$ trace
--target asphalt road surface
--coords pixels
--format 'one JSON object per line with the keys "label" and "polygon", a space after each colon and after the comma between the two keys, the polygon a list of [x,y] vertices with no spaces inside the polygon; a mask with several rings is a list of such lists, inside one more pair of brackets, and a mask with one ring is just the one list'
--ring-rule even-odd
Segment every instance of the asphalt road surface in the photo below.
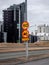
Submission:
{"label": "asphalt road surface", "polygon": [[[19,57],[26,56],[26,52],[11,52],[13,53],[9,52],[7,53],[0,53],[0,60],[6,59],[15,58]],[[29,51],[28,55],[31,56],[29,55],[34,55],[45,54],[49,53],[49,50],[39,50],[37,51]]]}
{"label": "asphalt road surface", "polygon": [[22,64],[18,64],[21,65],[49,65],[49,58],[45,58],[47,59],[43,59],[39,60],[26,63]]}

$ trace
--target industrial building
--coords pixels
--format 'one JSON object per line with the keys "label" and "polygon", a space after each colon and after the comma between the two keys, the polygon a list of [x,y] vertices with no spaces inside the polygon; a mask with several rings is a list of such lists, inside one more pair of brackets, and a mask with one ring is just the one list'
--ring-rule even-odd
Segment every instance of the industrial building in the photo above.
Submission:
{"label": "industrial building", "polygon": [[4,42],[4,33],[0,32],[0,42]]}
{"label": "industrial building", "polygon": [[3,21],[0,21],[0,42],[4,42],[4,38],[3,27]]}
{"label": "industrial building", "polygon": [[38,36],[29,34],[29,41],[27,42],[31,43],[34,43],[38,41]]}
{"label": "industrial building", "polygon": [[6,38],[7,36],[7,42],[11,43],[9,42],[18,43],[16,42],[22,43],[22,22],[26,21],[26,13],[28,12],[25,11],[26,7],[25,9],[26,5],[26,2],[24,2],[18,5],[15,4],[11,6],[5,10],[3,10],[3,16],[4,22],[3,20],[4,24],[4,32],[8,33],[7,34]]}

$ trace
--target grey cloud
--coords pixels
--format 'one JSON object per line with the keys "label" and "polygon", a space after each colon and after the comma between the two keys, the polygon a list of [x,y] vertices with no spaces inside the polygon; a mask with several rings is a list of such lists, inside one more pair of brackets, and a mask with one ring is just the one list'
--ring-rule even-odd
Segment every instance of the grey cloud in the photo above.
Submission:
{"label": "grey cloud", "polygon": [[0,15],[0,20],[4,20],[1,18],[3,17],[2,14],[3,13],[2,10],[7,8],[8,7],[13,4],[18,4],[25,1],[26,0],[0,0],[0,13],[1,17]]}
{"label": "grey cloud", "polygon": [[[31,22],[32,24],[36,24],[39,23],[37,24],[44,23],[45,23],[49,21],[49,0],[28,0],[28,20],[31,26]],[[0,19],[1,21],[2,19],[2,11],[1,10],[5,9],[6,8],[13,4],[18,4],[26,0],[0,0],[0,16],[1,14]],[[1,6],[2,6],[2,7],[1,8]]]}
{"label": "grey cloud", "polygon": [[47,6],[49,6],[49,0],[42,0],[41,3]]}
{"label": "grey cloud", "polygon": [[[37,23],[35,24],[39,23],[37,24],[43,23],[47,23],[48,25],[49,21],[49,14],[48,16],[49,12],[49,0],[31,0],[33,1],[30,0],[29,2],[31,5],[28,6],[28,11],[29,9],[28,16],[28,20],[34,22],[33,24]],[[34,4],[32,4],[32,3],[33,3]],[[48,4],[48,5],[47,6],[47,4]],[[32,13],[29,13],[30,12]]]}
{"label": "grey cloud", "polygon": [[35,4],[36,5],[41,4],[45,5],[49,5],[49,0],[28,0],[28,3],[34,5]]}

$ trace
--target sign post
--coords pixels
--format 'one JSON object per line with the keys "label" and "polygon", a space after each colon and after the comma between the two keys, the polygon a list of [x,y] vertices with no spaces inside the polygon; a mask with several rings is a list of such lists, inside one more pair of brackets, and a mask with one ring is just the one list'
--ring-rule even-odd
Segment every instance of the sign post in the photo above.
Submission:
{"label": "sign post", "polygon": [[[25,20],[25,22],[28,24],[22,25],[22,29],[24,30],[26,29],[27,30],[28,28],[29,26],[27,25],[29,25],[27,21],[27,0],[25,0],[25,18],[24,16]],[[28,39],[24,39],[23,37],[22,41],[24,41],[26,45],[26,61],[28,58],[28,44],[29,36]],[[27,29],[26,28],[27,26]],[[25,28],[25,29],[24,29],[24,28]]]}
{"label": "sign post", "polygon": [[26,45],[26,60],[28,60],[28,45],[29,35],[28,26],[29,28],[29,23],[26,21],[22,23],[22,30],[23,28],[22,35],[22,40]]}

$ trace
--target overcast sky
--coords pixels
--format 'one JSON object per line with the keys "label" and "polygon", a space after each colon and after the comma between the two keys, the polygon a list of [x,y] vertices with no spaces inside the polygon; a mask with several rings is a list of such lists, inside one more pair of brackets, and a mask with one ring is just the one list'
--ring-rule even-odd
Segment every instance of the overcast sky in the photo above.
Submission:
{"label": "overcast sky", "polygon": [[[28,4],[27,2],[28,6],[27,9],[28,7],[28,22],[31,24],[29,25],[33,25],[37,24],[35,25],[44,24],[49,24],[49,0],[28,0]],[[18,4],[26,0],[0,0],[0,20],[3,20],[3,14],[2,10],[7,8],[8,7],[13,4]]]}

